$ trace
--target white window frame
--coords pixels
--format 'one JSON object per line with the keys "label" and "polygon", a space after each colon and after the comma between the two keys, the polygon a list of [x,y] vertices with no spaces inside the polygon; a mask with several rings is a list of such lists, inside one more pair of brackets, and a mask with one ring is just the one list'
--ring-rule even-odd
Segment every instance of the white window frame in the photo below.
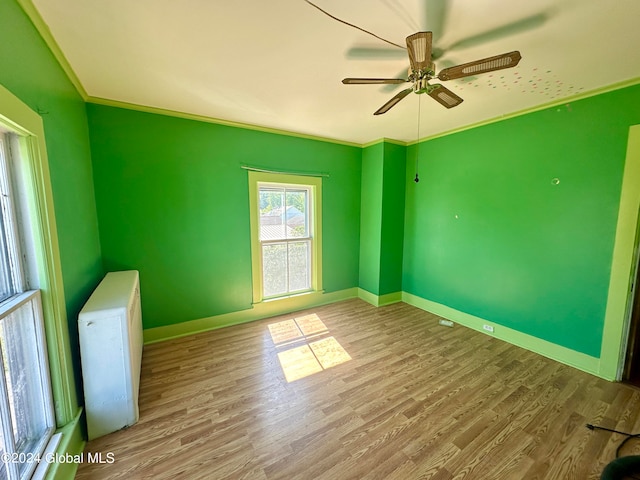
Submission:
{"label": "white window frame", "polygon": [[[253,304],[269,300],[277,300],[322,291],[322,179],[318,177],[249,171],[250,226],[251,230],[252,269],[253,289]],[[260,187],[270,187],[296,189],[305,188],[308,192],[308,217],[309,237],[303,237],[310,241],[311,248],[310,257],[310,289],[266,298],[263,293],[262,243],[260,239],[260,222],[259,191]],[[295,242],[302,238],[290,239]]]}
{"label": "white window frame", "polygon": [[[26,201],[23,166],[20,156],[20,146],[18,136],[5,127],[0,126],[0,205],[2,221],[2,234],[5,239],[4,254],[7,258],[8,278],[12,286],[7,297],[0,299],[0,366],[0,416],[2,420],[2,461],[0,467],[9,480],[31,478],[54,433],[56,424],[49,369],[40,290],[27,290],[29,285],[38,286],[37,272],[28,273],[24,265],[35,259],[29,209]],[[33,438],[20,438],[25,434],[38,436]],[[15,380],[19,386],[12,384]],[[37,432],[30,431],[35,427]]]}
{"label": "white window frame", "polygon": [[[20,200],[19,215],[28,211],[28,215],[22,218],[32,236],[23,239],[25,246],[35,253],[26,263],[28,288],[38,288],[42,307],[44,340],[40,340],[42,347],[46,347],[56,426],[62,430],[50,439],[46,452],[53,453],[64,442],[77,442],[70,437],[76,434],[81,411],[77,398],[70,344],[55,215],[43,123],[42,117],[0,84],[0,129],[14,134],[12,145],[18,153],[15,157],[20,161],[13,173],[24,188],[18,193]],[[65,469],[64,465],[41,462],[31,478],[44,478],[48,470],[57,472]],[[70,440],[62,440],[68,436]]]}

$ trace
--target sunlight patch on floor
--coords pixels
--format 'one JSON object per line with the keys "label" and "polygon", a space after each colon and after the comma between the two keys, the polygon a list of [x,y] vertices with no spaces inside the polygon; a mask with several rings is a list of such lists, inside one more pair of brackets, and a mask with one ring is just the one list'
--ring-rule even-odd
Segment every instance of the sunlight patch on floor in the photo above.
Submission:
{"label": "sunlight patch on floor", "polygon": [[351,360],[350,356],[333,336],[329,336],[329,330],[316,313],[267,325],[275,346],[280,350],[277,355],[286,379],[288,383],[306,377]]}
{"label": "sunlight patch on floor", "polygon": [[323,368],[327,369],[346,362],[352,359],[349,355],[334,337],[329,337],[309,344],[313,352]]}
{"label": "sunlight patch on floor", "polygon": [[315,313],[294,319],[299,326],[305,336],[309,337],[309,336],[318,334],[328,332],[328,328]]}
{"label": "sunlight patch on floor", "polygon": [[293,318],[292,319],[273,324],[269,324],[268,326],[273,342],[277,345],[284,344],[301,339],[304,336]]}
{"label": "sunlight patch on floor", "polygon": [[304,345],[299,347],[289,349],[278,353],[278,358],[287,381],[289,383],[294,381],[322,371],[323,369],[308,345]]}

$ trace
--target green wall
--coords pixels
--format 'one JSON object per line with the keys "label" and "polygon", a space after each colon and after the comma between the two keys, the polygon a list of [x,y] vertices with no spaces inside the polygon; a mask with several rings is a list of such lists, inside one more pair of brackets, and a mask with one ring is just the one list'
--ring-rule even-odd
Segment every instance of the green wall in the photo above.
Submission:
{"label": "green wall", "polygon": [[382,226],[382,200],[384,165],[384,144],[382,142],[363,148],[362,159],[361,202],[360,235],[359,287],[376,295],[380,295],[380,256],[382,241],[380,233]]}
{"label": "green wall", "polygon": [[76,370],[78,366],[77,326],[77,314],[88,297],[103,275],[93,183],[92,170],[85,104],[30,21],[21,8],[14,0],[0,0],[0,83],[31,108],[41,114],[44,125],[54,201],[71,344],[74,351]]}
{"label": "green wall", "polygon": [[[420,184],[410,185],[413,171],[407,169],[407,181],[403,290],[418,296],[595,357],[599,357],[626,146],[629,127],[640,122],[640,85],[619,90],[420,143]],[[408,149],[409,166],[415,162],[416,145]]]}
{"label": "green wall", "polygon": [[402,264],[404,220],[406,147],[385,141],[363,148],[362,162],[360,241],[360,274],[359,287],[378,296],[402,291]]}
{"label": "green wall", "polygon": [[361,154],[360,148],[307,139],[92,104],[87,104],[103,258],[106,270],[136,269],[140,271],[145,328],[167,325],[251,308],[252,294],[248,188],[247,171],[240,166],[250,165],[273,170],[329,174],[323,181],[323,287],[328,292],[357,287],[358,280]]}
{"label": "green wall", "polygon": [[380,295],[398,292],[402,292],[402,277],[404,230],[405,191],[406,147],[392,143],[384,142],[384,175],[381,238],[382,246],[380,260]]}

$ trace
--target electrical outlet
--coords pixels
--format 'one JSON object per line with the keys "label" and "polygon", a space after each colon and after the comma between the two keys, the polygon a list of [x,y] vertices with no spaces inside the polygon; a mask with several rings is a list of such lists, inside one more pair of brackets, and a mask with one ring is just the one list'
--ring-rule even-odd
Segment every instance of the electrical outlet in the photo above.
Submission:
{"label": "electrical outlet", "polygon": [[490,325],[484,324],[483,327],[484,330],[493,333],[494,331],[494,327]]}

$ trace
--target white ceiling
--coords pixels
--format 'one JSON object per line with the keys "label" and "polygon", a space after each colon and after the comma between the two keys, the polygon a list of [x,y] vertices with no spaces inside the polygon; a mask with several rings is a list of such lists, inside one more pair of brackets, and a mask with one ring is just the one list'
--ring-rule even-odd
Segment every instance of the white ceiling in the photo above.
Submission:
{"label": "white ceiling", "polygon": [[[409,142],[553,102],[558,102],[617,83],[640,79],[640,0],[315,0],[316,4],[331,14],[403,46],[407,35],[424,30],[434,31],[434,46],[446,50],[436,66],[450,66],[519,49],[523,57],[518,67],[444,83],[465,101],[449,111],[427,96],[411,94],[386,114],[373,117],[374,111],[405,86],[342,85],[343,77],[396,77],[409,66],[405,52],[330,18],[303,0],[32,0],[90,99],[104,99],[362,144],[385,137]],[[386,56],[361,58],[364,47],[391,52]],[[417,119],[420,110],[420,133]]]}

